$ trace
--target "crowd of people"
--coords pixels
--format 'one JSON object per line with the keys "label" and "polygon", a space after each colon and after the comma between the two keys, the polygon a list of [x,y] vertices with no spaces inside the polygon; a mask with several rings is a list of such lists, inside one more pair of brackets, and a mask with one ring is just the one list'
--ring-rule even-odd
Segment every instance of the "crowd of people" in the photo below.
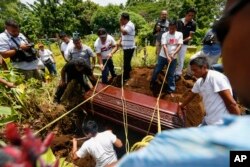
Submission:
{"label": "crowd of people", "polygon": [[[167,10],[161,11],[160,20],[156,23],[153,33],[155,35],[157,60],[150,84],[150,89],[154,91],[158,74],[167,66],[167,91],[171,96],[175,91],[177,82],[182,78],[195,80],[194,86],[187,97],[178,106],[182,109],[198,94],[202,95],[206,115],[198,128],[187,128],[179,130],[165,131],[157,135],[148,147],[125,156],[116,164],[117,158],[113,146],[122,147],[122,141],[110,131],[98,132],[98,127],[95,121],[89,121],[83,128],[84,133],[89,139],[77,151],[77,139],[73,138],[72,158],[76,159],[84,157],[88,152],[96,159],[96,166],[115,166],[119,167],[134,166],[214,166],[229,166],[229,151],[237,149],[242,150],[250,149],[248,124],[250,120],[248,116],[244,117],[239,116],[241,113],[237,103],[233,97],[231,82],[240,100],[246,107],[250,107],[248,70],[249,50],[247,39],[250,28],[249,15],[250,7],[248,1],[240,0],[228,0],[223,17],[207,32],[203,40],[203,46],[201,50],[191,57],[186,75],[182,77],[184,60],[188,46],[196,30],[196,23],[194,19],[196,12],[193,8],[186,11],[185,17],[178,20],[169,20]],[[128,13],[122,13],[120,17],[120,29],[121,37],[117,43],[112,36],[108,34],[105,28],[100,28],[97,33],[98,37],[94,44],[96,55],[88,45],[83,44],[78,35],[71,38],[64,33],[59,34],[62,42],[60,49],[66,63],[61,72],[61,79],[55,95],[55,102],[60,103],[61,98],[69,82],[74,79],[87,91],[91,88],[85,80],[89,79],[93,85],[97,83],[92,71],[97,57],[102,73],[102,82],[107,84],[110,71],[112,80],[116,75],[112,59],[113,54],[117,51],[120,45],[123,50],[123,65],[122,78],[125,83],[130,78],[131,62],[135,48],[135,26]],[[28,79],[32,77],[40,79],[39,71],[37,67],[39,59],[32,55],[32,47],[23,34],[19,33],[19,26],[13,19],[5,22],[5,31],[0,34],[0,53],[3,58],[10,58],[14,68]],[[39,49],[40,59],[52,75],[57,75],[53,53],[40,44]],[[227,75],[209,68],[215,65],[223,52],[224,69]],[[0,82],[9,87],[15,87],[1,78]],[[180,110],[178,113],[180,116],[184,113]],[[236,62],[235,54],[239,55]]]}

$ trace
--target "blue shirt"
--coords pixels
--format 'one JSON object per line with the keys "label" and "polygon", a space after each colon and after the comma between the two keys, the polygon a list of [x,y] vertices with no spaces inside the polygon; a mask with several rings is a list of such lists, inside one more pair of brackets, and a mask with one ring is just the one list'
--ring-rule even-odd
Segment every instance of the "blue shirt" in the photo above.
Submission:
{"label": "blue shirt", "polygon": [[209,45],[204,45],[202,49],[202,50],[206,55],[211,56],[217,56],[221,54],[221,48],[220,44],[216,43],[215,44]]}
{"label": "blue shirt", "polygon": [[[221,47],[219,43],[215,34],[211,28],[206,34],[203,40],[203,43],[204,44],[202,50],[206,55],[211,56],[217,56],[221,54]],[[208,44],[204,43],[205,40],[206,41],[208,40],[210,44]]]}
{"label": "blue shirt", "polygon": [[222,166],[229,167],[229,150],[250,150],[250,125],[249,127],[250,120],[249,116],[240,117],[234,116],[229,116],[224,119],[224,124],[220,126],[206,126],[198,128],[191,128],[171,130],[165,131],[159,134],[150,142],[148,146],[138,151],[124,156],[119,162],[116,166],[119,167],[183,167],[191,167],[198,166],[207,167]]}

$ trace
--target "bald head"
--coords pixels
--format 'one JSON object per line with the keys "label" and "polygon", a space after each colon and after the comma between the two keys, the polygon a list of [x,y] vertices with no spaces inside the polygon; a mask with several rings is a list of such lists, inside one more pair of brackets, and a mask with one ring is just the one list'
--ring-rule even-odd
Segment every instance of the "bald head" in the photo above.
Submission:
{"label": "bald head", "polygon": [[161,20],[165,20],[169,17],[168,16],[167,10],[163,10],[162,9],[161,14],[160,16]]}

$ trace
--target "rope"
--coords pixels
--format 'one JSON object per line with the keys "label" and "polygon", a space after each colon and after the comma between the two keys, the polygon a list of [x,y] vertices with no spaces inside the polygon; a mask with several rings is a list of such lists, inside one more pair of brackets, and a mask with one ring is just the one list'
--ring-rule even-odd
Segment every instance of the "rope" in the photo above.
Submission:
{"label": "rope", "polygon": [[87,102],[92,98],[108,88],[110,85],[107,86],[101,90],[97,93],[93,95],[84,101],[73,108],[56,119],[45,126],[36,132],[35,131],[35,135],[36,135],[45,129],[61,119],[76,109],[82,105]]}
{"label": "rope", "polygon": [[148,135],[142,139],[142,141],[136,143],[131,147],[130,152],[136,151],[148,145],[150,141],[155,137],[151,135]]}
{"label": "rope", "polygon": [[147,134],[149,134],[149,132],[151,128],[152,123],[155,113],[156,109],[157,111],[157,115],[158,119],[157,121],[158,133],[161,132],[161,127],[160,118],[160,114],[159,101],[161,96],[165,81],[166,81],[167,74],[168,74],[169,67],[171,63],[172,62],[168,63],[167,69],[165,73],[163,82],[162,83],[159,95],[158,95],[156,103],[153,114],[151,118],[150,123]]}
{"label": "rope", "polygon": [[[99,83],[101,76],[102,75],[100,75],[97,80],[96,84],[93,90],[92,97],[94,95],[97,88],[97,86]],[[90,101],[92,114],[94,114],[93,100],[93,98],[91,98]],[[110,58],[109,56],[103,67],[104,68],[105,68],[107,63]]]}
{"label": "rope", "polygon": [[124,126],[125,138],[125,145],[126,153],[129,153],[129,147],[128,132],[128,122],[127,115],[126,104],[126,100],[124,94],[124,82],[123,78],[124,72],[124,66],[122,66],[123,68],[122,67],[121,83],[122,92],[121,99],[123,110],[123,122]]}

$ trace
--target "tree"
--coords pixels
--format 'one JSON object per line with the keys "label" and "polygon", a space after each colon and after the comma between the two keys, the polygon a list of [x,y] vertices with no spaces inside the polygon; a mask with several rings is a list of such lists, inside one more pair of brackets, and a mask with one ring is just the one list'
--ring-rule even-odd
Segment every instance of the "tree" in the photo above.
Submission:
{"label": "tree", "polygon": [[91,27],[93,31],[93,32],[97,32],[98,29],[102,27],[106,29],[109,33],[114,33],[118,31],[119,25],[119,14],[121,10],[120,10],[119,6],[111,5],[109,5],[105,7],[101,7],[95,12],[94,13],[91,19]]}
{"label": "tree", "polygon": [[21,20],[19,19],[18,6],[21,3],[18,3],[18,0],[1,0],[0,3],[0,31],[2,32],[4,29],[4,24],[5,20],[10,19],[10,18],[15,20],[17,21]]}

